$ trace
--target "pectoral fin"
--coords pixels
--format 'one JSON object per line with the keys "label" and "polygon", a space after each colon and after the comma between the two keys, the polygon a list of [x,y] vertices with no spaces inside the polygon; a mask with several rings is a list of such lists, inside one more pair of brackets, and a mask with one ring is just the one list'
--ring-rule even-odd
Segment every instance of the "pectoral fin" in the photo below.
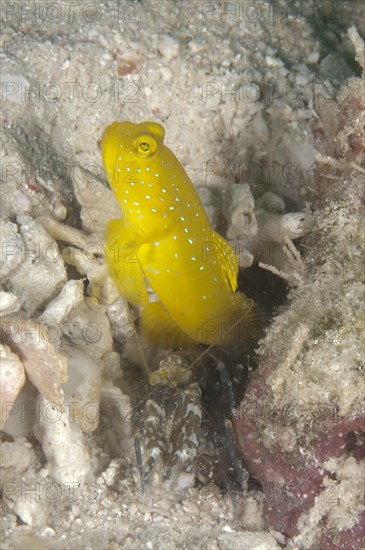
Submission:
{"label": "pectoral fin", "polygon": [[148,297],[145,279],[138,257],[138,250],[139,248],[138,237],[130,232],[124,225],[122,219],[116,219],[109,222],[106,227],[105,232],[105,258],[110,272],[117,285],[119,292],[129,302],[137,306],[145,306],[148,302]]}
{"label": "pectoral fin", "polygon": [[160,301],[156,301],[148,304],[143,310],[141,320],[142,331],[148,339],[156,345],[164,349],[175,348],[188,348],[197,345],[198,341],[193,339],[180,328]]}

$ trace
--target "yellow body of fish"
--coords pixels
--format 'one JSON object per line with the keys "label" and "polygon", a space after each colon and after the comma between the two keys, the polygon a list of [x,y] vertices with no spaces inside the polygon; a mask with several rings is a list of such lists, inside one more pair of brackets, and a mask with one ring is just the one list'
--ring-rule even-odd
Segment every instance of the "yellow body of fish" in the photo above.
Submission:
{"label": "yellow body of fish", "polygon": [[[237,291],[238,259],[233,250],[224,239],[211,228],[207,216],[191,181],[174,154],[164,144],[164,129],[160,124],[153,122],[143,122],[139,124],[128,122],[115,122],[105,129],[102,141],[103,161],[110,185],[120,205],[122,217],[107,224],[105,236],[107,263],[122,296],[133,304],[141,308],[141,329],[148,339],[161,347],[183,347],[193,345],[199,342],[207,344],[234,344],[241,338],[239,320],[252,318],[252,302],[243,294]],[[149,301],[147,287],[152,288],[158,297],[158,301]]]}

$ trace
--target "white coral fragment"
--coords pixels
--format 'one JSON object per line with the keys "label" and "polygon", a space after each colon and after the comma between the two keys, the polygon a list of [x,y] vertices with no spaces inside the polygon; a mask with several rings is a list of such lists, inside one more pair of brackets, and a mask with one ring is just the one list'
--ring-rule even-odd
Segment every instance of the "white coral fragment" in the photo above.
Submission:
{"label": "white coral fragment", "polygon": [[68,280],[57,297],[48,304],[45,310],[38,319],[39,322],[44,324],[55,323],[60,323],[70,312],[73,307],[75,307],[82,302],[84,297],[83,292],[83,280]]}
{"label": "white coral fragment", "polygon": [[300,213],[276,214],[262,210],[262,211],[256,213],[258,230],[257,233],[257,240],[260,242],[265,242],[284,243],[286,238],[295,239],[304,234],[305,229],[308,216],[304,213]]}
{"label": "white coral fragment", "polygon": [[0,344],[0,368],[1,390],[0,394],[1,398],[1,408],[0,429],[5,424],[11,412],[14,403],[19,393],[25,382],[25,372],[23,364],[17,355],[12,352],[8,346]]}
{"label": "white coral fragment", "polygon": [[[51,234],[53,238],[64,241],[70,245],[65,247],[62,252],[62,257],[67,264],[74,266],[79,273],[86,276],[90,282],[88,293],[92,296],[96,298],[102,303],[109,304],[117,299],[118,293],[115,284],[109,276],[107,268],[102,258],[104,253],[103,244],[103,239],[98,237],[95,233],[88,235],[82,231],[63,224],[50,218],[42,217],[40,221],[45,229]],[[104,187],[100,183],[99,187]]]}
{"label": "white coral fragment", "polygon": [[93,298],[86,298],[83,302],[73,309],[62,324],[62,331],[68,338],[71,343],[84,351],[97,360],[107,353],[112,351],[113,343],[111,332],[110,323],[104,306],[99,304],[97,300]]}
{"label": "white coral fragment", "polygon": [[22,242],[21,237],[18,232],[16,224],[0,219],[0,226],[1,245],[0,250],[0,278],[6,278],[13,270],[19,266],[22,260]]}
{"label": "white coral fragment", "polygon": [[13,293],[9,292],[0,291],[0,317],[14,313],[20,309],[21,305],[17,297]]}
{"label": "white coral fragment", "polygon": [[12,350],[16,352],[23,364],[28,376],[32,383],[44,397],[59,407],[62,408],[63,394],[61,388],[61,384],[67,381],[67,362],[65,357],[56,351],[53,345],[49,340],[47,327],[39,323],[17,319],[3,319],[0,325],[3,338]]}
{"label": "white coral fragment", "polygon": [[241,184],[239,185],[231,185],[228,189],[226,195],[224,212],[228,221],[227,233],[226,234],[228,240],[233,240],[244,237],[249,237],[257,233],[257,226],[255,214],[255,203],[248,184]]}
{"label": "white coral fragment", "polygon": [[349,37],[354,47],[355,51],[355,59],[365,72],[365,46],[364,42],[355,26],[351,26],[347,32]]}
{"label": "white coral fragment", "polygon": [[35,423],[34,428],[34,432],[37,438],[41,443],[43,451],[47,458],[47,468],[52,479],[59,483],[71,483],[76,484],[85,482],[89,477],[91,473],[91,465],[89,455],[83,435],[74,422],[70,418],[69,411],[65,410],[64,412],[58,411],[53,404],[39,395],[38,404],[42,412],[39,416],[39,422]]}
{"label": "white coral fragment", "polygon": [[23,308],[31,314],[44,305],[59,291],[62,285],[66,280],[66,273],[63,260],[55,241],[44,229],[40,223],[29,216],[17,216],[17,221],[20,226],[20,230],[22,237],[21,250],[21,261],[8,283],[9,289],[18,297],[22,304]]}
{"label": "white coral fragment", "polygon": [[69,346],[66,351],[68,359],[68,381],[62,387],[64,392],[65,402],[69,410],[70,418],[82,432],[93,432],[98,426],[100,412],[101,371],[98,363],[86,353],[74,346]]}
{"label": "white coral fragment", "polygon": [[231,245],[239,255],[239,264],[241,268],[251,266],[254,260],[262,267],[282,277],[294,285],[300,283],[303,266],[299,254],[291,240],[298,238],[307,233],[310,227],[310,217],[306,212],[285,213],[285,204],[283,200],[272,192],[265,193],[257,202],[256,209],[254,200],[248,184],[233,184],[228,188],[224,213],[228,222],[227,237]]}

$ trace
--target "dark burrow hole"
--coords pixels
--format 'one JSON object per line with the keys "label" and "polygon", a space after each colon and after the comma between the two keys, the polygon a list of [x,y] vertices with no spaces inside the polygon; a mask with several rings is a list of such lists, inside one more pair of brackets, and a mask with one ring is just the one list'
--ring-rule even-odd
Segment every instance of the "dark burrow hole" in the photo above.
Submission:
{"label": "dark burrow hole", "polygon": [[254,264],[250,269],[240,272],[238,283],[239,283],[239,289],[256,302],[264,312],[265,318],[265,325],[269,323],[276,310],[281,306],[285,304],[288,292],[290,287],[286,281],[278,276]]}
{"label": "dark burrow hole", "polygon": [[[223,491],[234,494],[241,490],[238,469],[242,467],[238,449],[231,449],[233,442],[227,432],[226,420],[233,421],[233,410],[239,406],[243,398],[251,377],[257,367],[257,360],[255,349],[257,341],[247,348],[213,348],[211,354],[213,358],[210,365],[209,377],[201,380],[203,412],[203,438],[211,442],[207,445],[207,454],[213,445],[216,451],[216,459],[210,461],[210,465],[204,464],[204,456],[200,456],[199,472],[202,479],[209,479],[221,487]],[[268,326],[276,312],[285,304],[290,287],[285,280],[270,272],[255,265],[239,274],[238,289],[243,292],[258,305],[260,310],[260,320],[263,329]],[[260,484],[254,479],[249,476],[246,480],[250,489],[260,489]],[[217,359],[223,363],[225,372],[221,372],[217,367]],[[210,476],[205,473],[211,468]]]}

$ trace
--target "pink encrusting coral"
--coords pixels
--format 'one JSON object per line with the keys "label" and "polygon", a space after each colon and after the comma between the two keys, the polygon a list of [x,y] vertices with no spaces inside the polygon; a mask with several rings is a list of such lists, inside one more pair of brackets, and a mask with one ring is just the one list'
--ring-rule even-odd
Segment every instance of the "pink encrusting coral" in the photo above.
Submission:
{"label": "pink encrusting coral", "polygon": [[[335,419],[336,413],[327,408],[326,404],[322,402],[324,415],[312,428],[312,432],[298,433],[297,445],[293,448],[293,441],[288,442],[293,436],[293,411],[300,416],[301,412],[298,404],[282,408],[276,405],[268,380],[275,369],[264,368],[258,370],[247,391],[244,401],[238,411],[236,419],[237,433],[242,455],[251,474],[260,481],[266,496],[264,511],[268,524],[277,531],[291,537],[300,534],[299,521],[303,513],[308,512],[321,497],[321,491],[326,486],[325,481],[332,481],[332,495],[328,495],[329,505],[337,497],[336,476],[324,466],[327,460],[353,456],[357,461],[365,457],[365,445],[364,416],[360,413],[354,418]],[[325,544],[324,548],[360,548],[356,541],[360,542],[363,532],[363,514],[352,528],[339,533],[324,530],[321,536]],[[270,438],[267,433],[271,428],[270,424],[275,424],[281,435],[273,432]],[[339,545],[334,545],[333,535],[338,539]],[[323,516],[322,521],[325,528],[327,518]],[[341,541],[346,541],[346,546],[341,546]],[[304,416],[309,412],[303,409]]]}
{"label": "pink encrusting coral", "polygon": [[365,528],[365,512],[362,512],[358,523],[351,529],[340,532],[332,533],[334,532],[324,532],[320,540],[322,550],[336,550],[361,549],[363,548]]}

